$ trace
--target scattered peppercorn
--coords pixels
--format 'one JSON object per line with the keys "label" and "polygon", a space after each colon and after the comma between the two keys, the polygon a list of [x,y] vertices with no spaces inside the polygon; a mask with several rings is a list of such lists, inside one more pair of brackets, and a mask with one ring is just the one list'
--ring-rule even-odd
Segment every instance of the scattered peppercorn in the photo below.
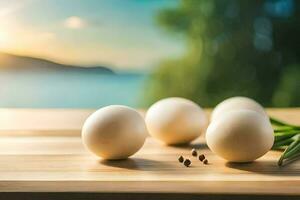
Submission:
{"label": "scattered peppercorn", "polygon": [[206,164],[208,164],[208,160],[206,159],[204,159],[203,163]]}
{"label": "scattered peppercorn", "polygon": [[181,164],[184,160],[183,156],[180,156],[178,159],[178,160]]}
{"label": "scattered peppercorn", "polygon": [[201,155],[198,156],[200,157],[198,157],[200,161],[202,161],[206,158],[205,157],[202,153]]}
{"label": "scattered peppercorn", "polygon": [[197,152],[196,149],[192,149],[191,154],[192,152],[192,156],[196,157],[197,156]]}
{"label": "scattered peppercorn", "polygon": [[191,163],[192,162],[188,159],[187,158],[184,162],[184,165],[187,167],[189,167]]}

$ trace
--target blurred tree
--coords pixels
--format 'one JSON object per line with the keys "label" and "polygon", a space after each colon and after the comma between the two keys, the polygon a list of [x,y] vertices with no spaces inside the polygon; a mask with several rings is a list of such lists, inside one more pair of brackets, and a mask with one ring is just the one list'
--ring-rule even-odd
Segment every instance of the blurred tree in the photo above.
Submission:
{"label": "blurred tree", "polygon": [[[183,57],[176,60],[163,61],[153,73],[146,88],[146,104],[148,105],[161,98],[172,96],[179,96],[188,98],[204,106],[213,106],[228,97],[239,95],[247,96],[255,99],[265,106],[300,106],[300,96],[293,94],[300,90],[300,72],[298,64],[300,60],[300,1],[284,0],[182,0],[178,7],[162,10],[158,15],[157,20],[159,24],[171,33],[180,34],[186,38],[187,48],[186,53]],[[289,71],[289,67],[294,68]]]}
{"label": "blurred tree", "polygon": [[299,106],[300,94],[300,66],[298,65],[294,65],[286,68],[281,79],[279,86],[274,95],[273,100],[273,104],[277,106],[286,106],[290,105],[295,106]]}

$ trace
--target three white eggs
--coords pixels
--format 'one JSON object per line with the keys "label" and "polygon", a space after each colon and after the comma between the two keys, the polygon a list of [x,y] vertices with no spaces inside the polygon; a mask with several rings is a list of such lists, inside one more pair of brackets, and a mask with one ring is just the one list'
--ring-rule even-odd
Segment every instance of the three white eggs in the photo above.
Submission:
{"label": "three white eggs", "polygon": [[[189,143],[198,137],[205,131],[208,121],[202,108],[192,101],[183,98],[175,97],[160,100],[151,106],[146,113],[145,119],[134,109],[124,106],[114,105],[105,107],[98,110],[87,118],[82,129],[82,139],[84,144],[91,152],[104,159],[109,159],[114,160],[127,158],[137,152],[143,145],[148,134],[168,145],[173,145]],[[270,150],[273,144],[274,140],[273,130],[268,117],[262,106],[253,100],[245,97],[234,97],[221,102],[213,111],[211,117],[211,122],[206,131],[206,139],[208,147],[215,153],[220,156],[229,161],[238,162],[247,162],[252,161],[260,157]]]}

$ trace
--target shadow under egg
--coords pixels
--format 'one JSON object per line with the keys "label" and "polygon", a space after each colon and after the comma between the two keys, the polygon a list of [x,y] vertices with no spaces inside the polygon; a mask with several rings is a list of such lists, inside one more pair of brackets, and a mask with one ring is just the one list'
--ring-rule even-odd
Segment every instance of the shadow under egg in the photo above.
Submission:
{"label": "shadow under egg", "polygon": [[168,169],[172,168],[172,165],[166,162],[156,160],[140,158],[126,158],[128,159],[116,160],[107,160],[103,159],[99,161],[100,164],[111,167],[125,169],[132,170],[151,171],[155,171],[155,169],[160,170],[164,169]]}

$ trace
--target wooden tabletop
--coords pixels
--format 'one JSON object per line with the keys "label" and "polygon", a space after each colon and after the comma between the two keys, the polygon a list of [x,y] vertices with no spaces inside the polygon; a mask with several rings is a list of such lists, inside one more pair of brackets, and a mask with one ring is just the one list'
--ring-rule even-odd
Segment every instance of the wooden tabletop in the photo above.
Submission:
{"label": "wooden tabletop", "polygon": [[[215,155],[206,147],[203,137],[188,146],[166,146],[161,144],[153,138],[148,137],[144,146],[141,150],[129,159],[121,161],[104,161],[92,155],[84,149],[80,137],[80,130],[84,121],[93,110],[64,110],[58,109],[54,110],[12,109],[0,109],[0,193],[7,193],[64,192],[79,193],[84,192],[102,194],[115,193],[160,194],[215,195],[253,195],[286,196],[290,198],[300,198],[300,162],[295,162],[283,167],[278,167],[276,164],[281,152],[271,151],[253,163],[239,164],[228,163]],[[292,123],[300,124],[300,108],[296,109],[268,109],[269,114]],[[209,161],[209,165],[204,165],[190,154],[191,148],[198,148],[200,152],[205,154]],[[181,155],[191,158],[193,164],[188,169],[176,160]]]}

